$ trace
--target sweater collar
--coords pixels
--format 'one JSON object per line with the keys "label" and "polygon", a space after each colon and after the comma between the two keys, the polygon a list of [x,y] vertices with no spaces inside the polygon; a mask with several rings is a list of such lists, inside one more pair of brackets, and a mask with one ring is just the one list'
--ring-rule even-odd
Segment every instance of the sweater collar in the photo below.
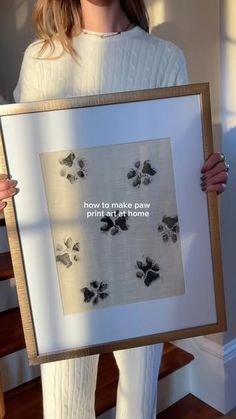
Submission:
{"label": "sweater collar", "polygon": [[108,32],[102,33],[104,32],[86,31],[88,30],[83,31],[79,34],[77,38],[82,39],[91,39],[96,40],[101,42],[105,42],[113,40],[129,39],[135,37],[143,32],[145,32],[142,28],[138,26],[135,26],[129,30],[122,32],[119,33],[115,32]]}

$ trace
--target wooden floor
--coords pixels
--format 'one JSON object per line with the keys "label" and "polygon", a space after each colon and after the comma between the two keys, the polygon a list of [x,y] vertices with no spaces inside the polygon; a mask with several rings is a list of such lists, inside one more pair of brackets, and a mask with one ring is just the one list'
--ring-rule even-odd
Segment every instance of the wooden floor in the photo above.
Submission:
{"label": "wooden floor", "polygon": [[224,417],[221,413],[206,404],[191,394],[189,394],[178,402],[161,413],[157,417],[157,419],[209,419],[220,418]]}
{"label": "wooden floor", "polygon": [[40,378],[36,378],[28,383],[18,387],[17,391],[12,390],[6,393],[5,398],[5,407],[6,413],[4,419],[43,419],[42,398],[41,390]]}
{"label": "wooden floor", "polygon": [[[222,414],[217,411],[190,394],[177,403],[158,415],[156,419],[203,419],[226,418],[235,419],[236,416],[222,416]],[[38,389],[38,379],[29,382],[29,390],[32,396],[29,402],[26,391],[22,392],[22,396],[21,403],[14,399],[14,393],[10,393],[13,395],[6,401],[8,412],[4,419],[42,419],[43,417],[40,396]],[[27,412],[25,409],[25,404],[27,404]],[[134,418],[126,418],[129,419],[136,419]]]}

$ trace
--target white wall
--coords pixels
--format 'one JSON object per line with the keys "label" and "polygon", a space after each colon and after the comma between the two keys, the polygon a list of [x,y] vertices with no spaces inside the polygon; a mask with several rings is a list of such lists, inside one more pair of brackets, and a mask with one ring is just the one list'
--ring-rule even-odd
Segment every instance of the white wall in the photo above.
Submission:
{"label": "white wall", "polygon": [[191,83],[200,82],[210,82],[212,109],[214,129],[214,141],[217,149],[219,147],[220,135],[219,122],[220,124],[220,40],[219,36],[220,30],[219,6],[220,0],[147,0],[147,4],[150,16],[150,21],[153,34],[172,41],[182,48],[186,57],[189,74],[189,80]]}
{"label": "white wall", "polygon": [[0,0],[0,54],[1,58],[0,63],[0,96],[2,96],[7,103],[13,101],[12,94],[13,89],[15,86],[18,78],[19,70],[25,48],[31,41],[34,37],[31,21],[32,8],[35,0]]}
{"label": "white wall", "polygon": [[235,222],[236,206],[236,195],[235,191],[236,181],[236,173],[235,169],[236,165],[236,0],[221,0],[221,58],[222,80],[221,84],[222,88],[222,147],[223,151],[226,155],[231,167],[229,183],[228,188],[223,197],[222,202],[221,214],[222,226],[222,244],[224,264],[225,290],[226,294],[228,325],[228,331],[224,336],[224,343],[231,341],[236,337],[236,268],[235,261],[236,253],[235,248],[236,226]]}

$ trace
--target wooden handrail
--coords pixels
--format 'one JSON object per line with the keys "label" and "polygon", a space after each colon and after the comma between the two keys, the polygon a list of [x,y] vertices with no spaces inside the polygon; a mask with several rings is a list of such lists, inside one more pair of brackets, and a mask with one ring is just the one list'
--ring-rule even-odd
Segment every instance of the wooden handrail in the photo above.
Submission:
{"label": "wooden handrail", "polygon": [[20,350],[25,348],[25,343],[21,318],[19,308],[14,308],[0,313],[0,357],[3,357]]}
{"label": "wooden handrail", "polygon": [[5,225],[5,220],[3,217],[2,219],[0,215],[0,227],[6,226]]}
{"label": "wooden handrail", "polygon": [[3,252],[5,253],[0,253],[0,281],[10,279],[14,277],[14,274],[12,265],[11,256],[10,252]]}

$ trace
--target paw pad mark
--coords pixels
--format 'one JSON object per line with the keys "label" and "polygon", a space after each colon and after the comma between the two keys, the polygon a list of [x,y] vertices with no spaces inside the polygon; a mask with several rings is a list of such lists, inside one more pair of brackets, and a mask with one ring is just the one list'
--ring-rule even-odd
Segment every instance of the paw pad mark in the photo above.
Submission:
{"label": "paw pad mark", "polygon": [[108,288],[108,284],[101,281],[100,284],[97,280],[90,282],[89,286],[87,287],[82,288],[81,291],[83,293],[84,297],[84,303],[88,303],[92,302],[95,306],[96,305],[101,301],[102,301],[109,296],[109,292],[105,292]]}
{"label": "paw pad mark", "polygon": [[150,160],[144,160],[142,164],[141,161],[136,161],[134,164],[134,168],[130,168],[127,174],[127,178],[129,179],[133,179],[132,184],[133,187],[138,187],[142,184],[144,185],[148,185],[152,182],[152,177],[158,172],[151,165]]}
{"label": "paw pad mark", "polygon": [[163,222],[158,225],[158,230],[161,234],[162,239],[164,243],[171,241],[174,243],[176,243],[178,239],[179,228],[178,217],[178,216],[171,217],[169,216],[163,216],[162,221]]}
{"label": "paw pad mark", "polygon": [[144,279],[144,284],[148,287],[150,286],[152,282],[156,281],[160,277],[159,273],[160,269],[159,265],[153,259],[148,256],[145,258],[145,262],[141,261],[136,261],[136,265],[138,269],[136,273],[136,277],[140,279]]}
{"label": "paw pad mark", "polygon": [[59,160],[60,165],[64,166],[62,167],[60,171],[60,176],[64,177],[72,184],[73,184],[80,179],[86,178],[87,176],[87,171],[86,167],[85,160],[78,155],[77,156],[74,152],[70,152],[66,157]]}
{"label": "paw pad mark", "polygon": [[68,237],[68,238],[64,240],[62,244],[58,244],[56,248],[56,262],[63,264],[66,268],[70,268],[74,263],[79,261],[79,255],[80,245],[78,241],[74,243],[71,237]]}
{"label": "paw pad mark", "polygon": [[103,232],[110,232],[111,235],[115,235],[121,231],[125,231],[129,229],[129,227],[127,224],[128,215],[127,214],[120,216],[119,215],[119,210],[115,211],[113,217],[107,216],[101,217],[100,221],[104,223],[99,229]]}

